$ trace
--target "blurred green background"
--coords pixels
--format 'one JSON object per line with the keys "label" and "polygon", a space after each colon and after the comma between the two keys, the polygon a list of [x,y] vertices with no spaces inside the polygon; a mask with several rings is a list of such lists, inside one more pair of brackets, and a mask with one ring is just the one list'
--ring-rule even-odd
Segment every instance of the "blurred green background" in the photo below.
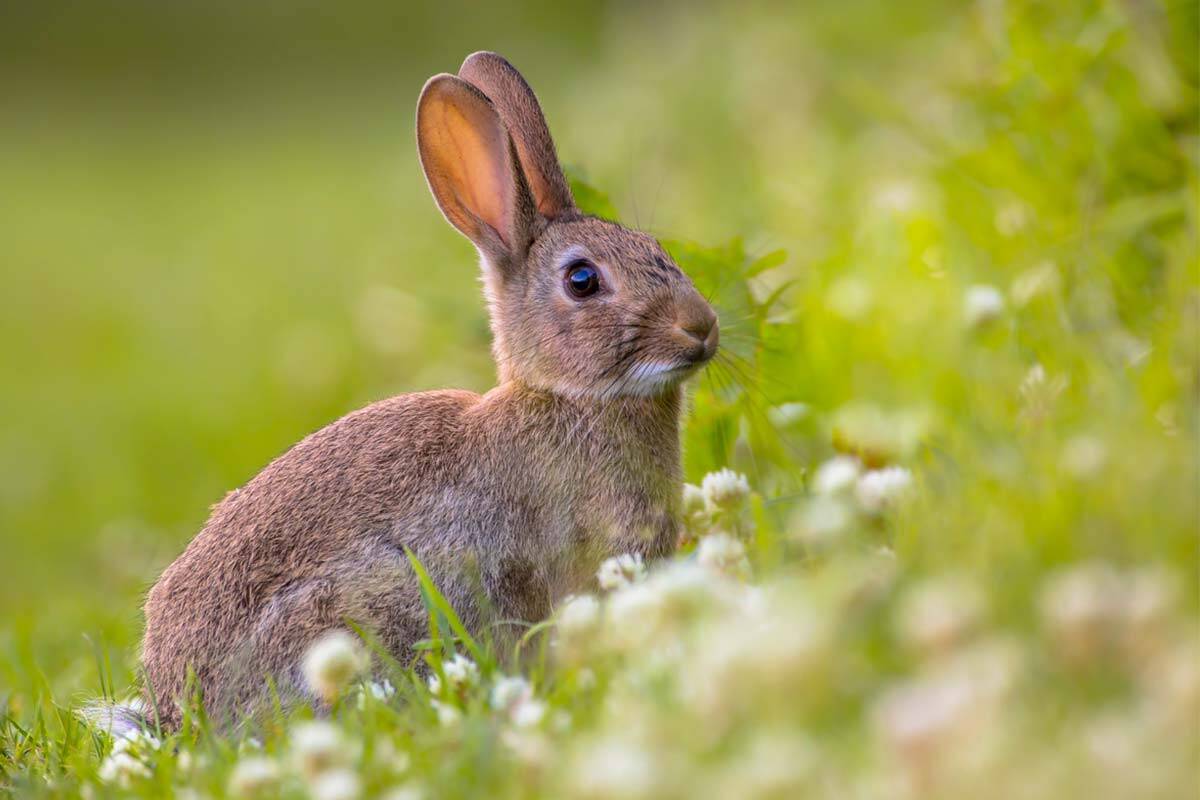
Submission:
{"label": "blurred green background", "polygon": [[[423,81],[478,49],[496,49],[517,64],[540,95],[564,163],[611,196],[623,220],[665,237],[713,245],[743,236],[749,254],[789,251],[764,290],[793,279],[763,380],[763,404],[804,403],[813,415],[756,485],[780,493],[828,452],[838,413],[884,408],[885,439],[914,419],[940,443],[922,452],[931,488],[899,543],[916,558],[967,558],[982,571],[1097,554],[1195,564],[1197,16],[1194,2],[1090,2],[586,3],[146,3],[6,3],[0,14],[0,363],[5,377],[0,412],[0,689],[14,702],[46,687],[62,700],[96,689],[91,640],[113,653],[118,682],[129,679],[144,589],[201,526],[210,506],[306,433],[361,405],[397,392],[454,386],[484,391],[494,379],[473,251],[438,215],[419,170],[413,140],[414,104]],[[1088,488],[1059,494],[1061,444],[1079,433],[1102,438],[1107,473]],[[974,283],[996,284],[1021,315],[979,335],[962,333],[961,293]],[[1013,421],[1036,392],[1068,398],[1051,429],[1013,431]],[[1050,377],[1022,395],[1022,381],[1039,362]],[[690,478],[717,464],[693,445]]]}

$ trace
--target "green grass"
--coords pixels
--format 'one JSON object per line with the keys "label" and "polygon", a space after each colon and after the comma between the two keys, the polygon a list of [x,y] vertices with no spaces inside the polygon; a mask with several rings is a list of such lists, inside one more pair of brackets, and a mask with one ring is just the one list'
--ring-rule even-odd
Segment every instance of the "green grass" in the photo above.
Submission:
{"label": "green grass", "polygon": [[[688,481],[727,467],[745,475],[751,492],[736,508],[692,512],[680,561],[602,599],[595,629],[579,615],[529,629],[520,660],[465,637],[433,586],[426,586],[433,628],[421,652],[441,678],[441,692],[399,667],[383,699],[350,686],[331,719],[342,738],[325,756],[355,774],[363,797],[405,788],[431,797],[1186,797],[1200,772],[1200,472],[1200,136],[1195,3],[845,2],[832,9],[596,7],[586,27],[535,3],[506,18],[457,13],[463,28],[448,32],[435,12],[392,25],[383,4],[348,13],[334,40],[316,11],[282,22],[213,5],[212,17],[176,20],[141,7],[127,26],[92,17],[59,34],[53,67],[13,37],[0,116],[0,336],[6,379],[0,411],[0,790],[20,796],[225,796],[237,764],[272,758],[280,782],[265,794],[338,796],[313,767],[306,708],[233,735],[208,730],[201,714],[151,752],[133,751],[149,777],[103,780],[113,743],[76,720],[74,708],[134,686],[142,592],[202,524],[207,508],[301,436],[372,400],[405,390],[492,385],[487,328],[471,250],[439,217],[417,168],[410,113],[422,80],[483,45],[508,53],[539,91],[571,174],[609,192],[577,191],[589,206],[655,232],[721,312],[723,355],[694,385],[684,435]],[[881,508],[832,483],[829,462],[842,455],[862,469],[900,467],[912,482]],[[227,22],[245,33],[209,54],[167,46],[191,28],[215,39]],[[743,541],[750,572],[714,557],[715,530]],[[533,692],[501,706],[490,697],[501,676],[522,672]],[[472,655],[480,674],[456,685],[450,651]],[[112,32],[126,57],[88,42],[89,24]]]}

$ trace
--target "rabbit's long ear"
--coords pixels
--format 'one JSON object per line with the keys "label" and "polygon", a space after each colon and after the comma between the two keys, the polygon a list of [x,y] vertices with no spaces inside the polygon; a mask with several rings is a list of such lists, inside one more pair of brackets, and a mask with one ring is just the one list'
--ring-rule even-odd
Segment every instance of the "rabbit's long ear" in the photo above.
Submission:
{"label": "rabbit's long ear", "polygon": [[434,197],[446,218],[498,266],[519,262],[531,239],[536,210],[506,126],[490,101],[478,88],[455,76],[442,74],[430,79],[423,89],[418,103],[416,136],[421,163]]}
{"label": "rabbit's long ear", "polygon": [[459,70],[459,76],[481,90],[491,101],[513,137],[523,169],[539,213],[548,218],[556,217],[575,208],[570,189],[557,158],[555,147],[540,106],[532,90],[522,76],[506,59],[492,52],[481,51],[470,55]]}

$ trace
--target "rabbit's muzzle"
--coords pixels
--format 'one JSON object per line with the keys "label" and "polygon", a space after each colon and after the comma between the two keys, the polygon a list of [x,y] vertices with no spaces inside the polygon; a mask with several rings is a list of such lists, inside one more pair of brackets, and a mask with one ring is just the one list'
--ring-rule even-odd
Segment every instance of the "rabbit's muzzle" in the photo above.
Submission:
{"label": "rabbit's muzzle", "polygon": [[676,317],[674,329],[675,337],[684,349],[685,356],[690,366],[699,366],[711,359],[716,354],[719,343],[719,323],[715,313],[705,300],[693,288],[688,294],[676,301]]}

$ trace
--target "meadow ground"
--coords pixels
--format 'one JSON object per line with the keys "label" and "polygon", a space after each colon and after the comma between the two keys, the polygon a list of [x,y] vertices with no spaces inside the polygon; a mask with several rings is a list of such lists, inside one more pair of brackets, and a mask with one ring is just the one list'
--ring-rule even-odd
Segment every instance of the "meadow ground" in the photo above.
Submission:
{"label": "meadow ground", "polygon": [[[30,5],[0,28],[0,252],[4,388],[0,404],[0,791],[20,796],[608,797],[1188,797],[1200,775],[1200,474],[1200,298],[1196,3],[1186,2],[846,2],[830,5],[626,5],[404,8],[366,3],[339,12],[123,3],[124,14]],[[494,380],[473,252],[439,217],[417,168],[411,113],[422,81],[482,46],[506,53],[538,89],[564,158],[587,206],[657,234],[721,312],[723,354],[694,385],[684,434],[688,541],[671,564],[610,563],[596,595],[575,599],[523,640],[524,666],[466,635],[430,586],[432,683],[397,666],[387,684],[358,682],[359,645],[328,642],[311,676],[340,700],[327,722],[304,709],[228,736],[193,717],[181,735],[112,740],[75,719],[80,703],[134,686],[142,592],[202,524],[208,507],[304,434],[365,403],[397,392],[452,386],[484,391]]]}

